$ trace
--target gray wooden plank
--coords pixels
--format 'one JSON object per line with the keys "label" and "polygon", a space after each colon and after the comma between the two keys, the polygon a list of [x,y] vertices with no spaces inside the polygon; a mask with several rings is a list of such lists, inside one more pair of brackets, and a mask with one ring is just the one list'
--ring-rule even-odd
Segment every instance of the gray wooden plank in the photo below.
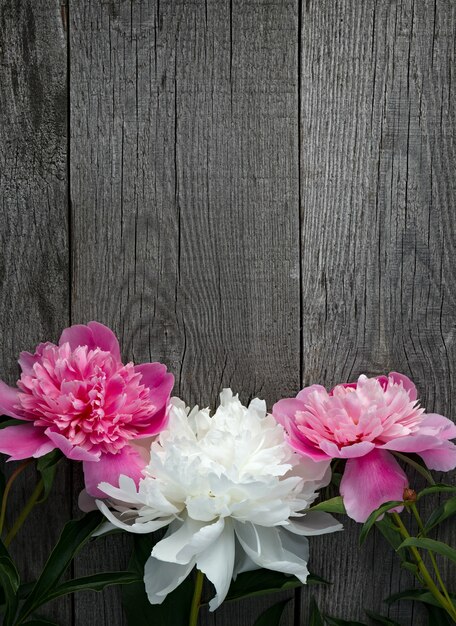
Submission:
{"label": "gray wooden plank", "polygon": [[[299,384],[299,246],[297,104],[297,10],[294,2],[193,2],[89,3],[73,0],[70,15],[71,68],[71,189],[73,208],[73,321],[95,318],[114,327],[123,342],[126,357],[137,360],[164,359],[177,376],[176,391],[189,402],[214,405],[221,386],[232,385],[245,401],[257,393],[272,403],[282,394],[295,392]],[[103,599],[79,596],[75,601],[76,623],[122,623],[115,593],[110,591]],[[214,617],[202,616],[202,624],[249,624],[266,603],[260,601],[226,608]],[[110,551],[92,549],[91,561],[99,560],[99,567],[116,566],[123,558],[112,544]],[[88,556],[76,564],[79,575],[88,570]]]}
{"label": "gray wooden plank", "polygon": [[[19,372],[16,361],[20,350],[33,350],[40,341],[56,341],[69,319],[69,305],[67,171],[67,85],[66,68],[67,64],[65,24],[62,20],[61,1],[47,0],[37,3],[27,1],[3,0],[0,4],[0,261],[1,290],[0,311],[2,330],[0,341],[0,377],[11,384],[16,382]],[[71,492],[70,469],[61,466],[50,500],[34,511],[10,547],[25,581],[34,580],[39,573],[64,524],[71,516]],[[36,478],[31,467],[14,484],[9,506],[8,524],[16,517],[30,495]],[[71,624],[71,599],[64,599],[43,609],[41,613],[64,624]],[[6,471],[9,475],[18,463],[6,465]]]}
{"label": "gray wooden plank", "polygon": [[[361,372],[375,374],[395,369],[413,376],[426,406],[454,418],[455,362],[454,321],[455,288],[452,278],[454,273],[455,133],[455,85],[454,76],[456,17],[454,3],[446,0],[424,1],[302,2],[301,68],[301,139],[302,271],[304,383],[353,380]],[[355,540],[359,529],[350,523],[342,541],[335,537],[321,540],[321,551],[313,569],[335,581],[331,590],[317,594],[326,611],[352,618],[362,617],[362,607],[381,609],[381,598],[410,584],[410,577],[394,564],[380,537],[373,538],[360,554]],[[423,616],[406,604],[390,609],[390,615],[402,624],[422,625]],[[451,541],[449,526],[440,536]],[[448,569],[453,588],[456,579]]]}

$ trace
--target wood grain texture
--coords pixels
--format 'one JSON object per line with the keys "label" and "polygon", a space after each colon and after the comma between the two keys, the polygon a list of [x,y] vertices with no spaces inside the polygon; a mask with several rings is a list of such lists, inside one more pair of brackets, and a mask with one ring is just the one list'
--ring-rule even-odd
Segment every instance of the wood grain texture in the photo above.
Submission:
{"label": "wood grain texture", "polygon": [[[303,2],[301,26],[301,164],[302,268],[304,383],[323,382],[327,384],[353,379],[361,372],[375,374],[397,369],[413,376],[426,407],[454,417],[455,364],[454,320],[455,290],[453,278],[454,269],[455,139],[455,90],[454,73],[456,18],[454,2],[371,1]],[[381,608],[381,597],[411,584],[409,576],[397,569],[380,538],[375,538],[360,554],[357,549],[355,525],[349,525],[343,543],[332,537],[320,542],[321,549],[315,562],[319,571],[333,579],[335,585],[320,597],[325,610],[354,619],[362,617],[362,608]],[[402,624],[421,625],[423,616],[405,603],[390,610],[390,616]],[[449,526],[442,530],[442,540],[455,540]],[[454,572],[447,571],[453,587],[456,583]]]}
{"label": "wood grain texture", "polygon": [[[299,245],[297,107],[297,12],[295,3],[272,2],[120,2],[90,3],[74,1],[70,8],[71,74],[71,190],[73,206],[73,321],[95,318],[111,325],[120,335],[127,359],[166,361],[176,375],[176,391],[189,402],[215,405],[220,387],[229,385],[241,391],[243,401],[257,394],[272,402],[284,392],[293,392],[299,384]],[[271,602],[261,601],[225,609],[215,617],[202,616],[206,624],[251,624],[253,615]],[[121,624],[117,608],[85,598],[76,602],[76,623],[84,624],[96,614],[98,623],[109,619]],[[102,566],[117,564],[117,554],[99,551]],[[79,574],[86,569],[82,560],[77,568]]]}
{"label": "wood grain texture", "polygon": [[[0,339],[0,377],[13,385],[19,374],[16,360],[21,350],[32,350],[41,341],[58,339],[60,330],[69,322],[69,304],[67,169],[67,85],[66,68],[67,62],[65,29],[61,16],[61,3],[54,0],[44,0],[39,3],[30,1],[1,0],[0,9],[0,277],[1,284],[0,315],[2,321],[2,331]],[[69,470],[62,467],[52,493],[52,500],[41,505],[25,525],[11,547],[25,581],[34,580],[40,571],[65,522],[70,518],[71,490]],[[37,479],[31,467],[15,483],[9,503],[10,509],[9,524],[13,521],[29,496]],[[46,608],[43,613],[65,624],[71,623],[71,599],[65,599]],[[19,464],[12,463],[5,466],[8,474]]]}

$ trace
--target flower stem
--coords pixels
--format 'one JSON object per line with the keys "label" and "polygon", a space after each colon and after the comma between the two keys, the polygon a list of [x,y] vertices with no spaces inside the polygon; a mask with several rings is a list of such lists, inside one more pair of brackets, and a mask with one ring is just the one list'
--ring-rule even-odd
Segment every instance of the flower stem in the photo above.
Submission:
{"label": "flower stem", "polygon": [[[453,603],[450,597],[447,589],[442,579],[435,557],[431,550],[428,553],[433,566],[436,577],[439,583],[441,589],[446,599],[450,606],[454,607]],[[410,507],[419,527],[422,536],[425,537],[426,535],[424,527],[419,513],[415,503],[411,503]]]}
{"label": "flower stem", "polygon": [[39,499],[44,488],[44,484],[42,479],[40,479],[35,488],[32,494],[26,503],[15,522],[10,530],[7,534],[4,543],[7,548],[22,526],[31,511]]}
{"label": "flower stem", "polygon": [[13,484],[16,479],[22,472],[32,461],[32,459],[28,459],[20,464],[12,474],[8,480],[5,487],[4,491],[1,505],[0,518],[0,537],[2,535],[5,520],[7,504],[9,493]]}
{"label": "flower stem", "polygon": [[189,626],[196,626],[198,621],[198,617],[199,611],[201,604],[201,598],[204,580],[204,575],[201,571],[197,570],[194,590],[191,607],[190,614],[189,622]]}
{"label": "flower stem", "polygon": [[[455,622],[456,620],[456,610],[451,601],[449,603],[447,600],[442,594],[437,587],[420,555],[419,550],[415,547],[409,547],[416,561],[419,570],[425,583],[430,591],[441,607],[445,609]],[[399,529],[401,536],[405,539],[410,538],[410,535],[403,523],[398,513],[394,512],[390,514],[392,515]]]}

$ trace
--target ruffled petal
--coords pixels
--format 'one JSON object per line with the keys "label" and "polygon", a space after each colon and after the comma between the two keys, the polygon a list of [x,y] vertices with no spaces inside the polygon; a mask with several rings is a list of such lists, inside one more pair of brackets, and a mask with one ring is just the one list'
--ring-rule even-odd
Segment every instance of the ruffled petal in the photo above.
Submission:
{"label": "ruffled petal", "polygon": [[54,443],[54,447],[58,447],[61,451],[68,459],[78,461],[97,461],[100,457],[100,453],[92,453],[79,446],[73,444],[62,434],[52,430],[52,428],[47,428],[45,433],[50,440]]}
{"label": "ruffled petal", "polygon": [[307,562],[308,554],[307,541],[302,536],[297,542],[293,542],[283,529],[280,530],[276,527],[270,528],[252,524],[248,522],[244,523],[235,522],[235,531],[239,542],[249,558],[260,567],[294,575],[305,584],[308,575]]}
{"label": "ruffled petal", "polygon": [[177,531],[169,534],[162,540],[155,545],[151,555],[160,560],[184,564],[188,563],[209,547],[216,541],[223,531],[224,527],[224,522],[223,518],[218,519],[215,523],[211,524],[197,521],[187,517],[185,521]]}
{"label": "ruffled petal", "polygon": [[18,424],[0,429],[0,452],[9,455],[11,460],[20,460],[32,457],[37,458],[46,454],[56,447],[45,434],[42,429],[31,424]]}
{"label": "ruffled petal", "polygon": [[440,445],[441,441],[434,436],[416,433],[418,434],[408,435],[394,439],[378,447],[380,449],[409,453],[420,453],[425,450],[433,448]]}
{"label": "ruffled petal", "polygon": [[154,408],[153,420],[148,416],[147,424],[140,432],[136,438],[147,437],[159,433],[166,425],[168,417],[167,410],[170,398],[170,394],[174,385],[174,376],[168,372],[165,365],[158,363],[145,363],[134,367],[135,371],[142,374],[141,383],[150,389],[149,399]]}
{"label": "ruffled petal", "polygon": [[[372,512],[385,502],[395,500],[402,500],[404,488],[408,486],[408,481],[407,477],[392,455],[386,451],[377,449],[365,456],[348,460],[345,469],[340,486],[340,492],[343,498],[345,507],[348,515],[357,522],[365,522]],[[398,507],[396,511],[403,509]]]}
{"label": "ruffled petal", "polygon": [[18,395],[20,390],[11,387],[2,381],[0,379],[0,413],[16,419],[32,419],[27,417],[20,408],[20,403]]}
{"label": "ruffled petal", "polygon": [[104,493],[98,489],[98,485],[102,482],[108,483],[116,487],[119,485],[119,479],[120,475],[125,475],[133,479],[137,485],[143,476],[142,471],[146,464],[144,460],[138,452],[130,446],[126,445],[116,454],[102,454],[98,460],[85,459],[83,465],[85,484],[88,493],[93,496],[101,498],[106,497]]}
{"label": "ruffled petal", "polygon": [[120,349],[118,341],[114,333],[107,327],[95,321],[91,321],[86,325],[74,325],[68,328],[63,331],[59,341],[60,346],[65,343],[69,343],[71,349],[74,350],[79,346],[88,346],[89,349],[99,348],[104,351],[110,352],[117,361],[121,361]]}
{"label": "ruffled petal", "polygon": [[456,466],[456,445],[453,443],[445,440],[441,445],[432,449],[420,452],[419,454],[429,469],[440,471],[452,471]]}
{"label": "ruffled petal", "polygon": [[289,422],[294,420],[296,413],[305,409],[304,403],[297,399],[293,398],[286,398],[280,400],[274,404],[272,409],[272,413],[276,420],[287,430]]}
{"label": "ruffled petal", "polygon": [[191,572],[195,564],[195,560],[183,565],[159,560],[151,556],[147,561],[145,565],[144,576],[145,587],[149,602],[152,604],[160,604],[165,600],[166,596],[177,588]]}
{"label": "ruffled petal", "polygon": [[391,372],[388,374],[388,378],[392,379],[394,384],[398,384],[402,383],[403,388],[406,390],[411,400],[413,401],[417,399],[417,392],[416,388],[414,384],[406,375],[396,372]]}
{"label": "ruffled petal", "polygon": [[196,565],[199,570],[205,574],[215,587],[216,593],[214,597],[209,603],[209,608],[212,612],[221,605],[227,595],[233,576],[235,549],[234,533],[231,521],[226,519],[223,531],[215,542],[197,556],[196,561]]}
{"label": "ruffled petal", "polygon": [[330,457],[343,459],[360,457],[365,455],[372,451],[375,447],[374,443],[366,441],[361,442],[339,448],[335,443],[323,439],[320,446],[325,453]]}

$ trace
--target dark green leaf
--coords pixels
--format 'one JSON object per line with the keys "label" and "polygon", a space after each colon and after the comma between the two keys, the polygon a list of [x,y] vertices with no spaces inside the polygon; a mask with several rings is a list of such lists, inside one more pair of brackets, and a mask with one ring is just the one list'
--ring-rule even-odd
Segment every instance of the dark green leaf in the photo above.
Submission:
{"label": "dark green leaf", "polygon": [[401,501],[388,501],[372,512],[366,521],[363,525],[361,530],[359,540],[359,544],[362,545],[366,539],[369,532],[376,521],[378,517],[384,514],[391,509],[401,505],[404,503]]}
{"label": "dark green leaf", "polygon": [[456,514],[456,497],[453,497],[444,502],[431,514],[424,527],[424,533],[422,534],[427,534],[430,530],[443,521],[448,518]]}
{"label": "dark green leaf", "polygon": [[[161,605],[151,605],[148,600],[143,582],[126,585],[122,589],[122,602],[129,626],[187,626],[193,594],[193,579],[189,575],[175,591],[169,594]],[[151,552],[155,539],[150,535],[139,536],[134,536],[134,549],[129,565],[129,569],[137,573],[142,579],[144,570],[144,565]]]}
{"label": "dark green leaf", "polygon": [[408,561],[404,561],[401,563],[401,567],[411,572],[415,575],[418,574],[419,570],[418,566],[414,563]]}
{"label": "dark green leaf", "polygon": [[254,626],[279,626],[284,609],[287,604],[288,604],[289,600],[285,600],[274,605],[268,609],[255,621]]}
{"label": "dark green leaf", "polygon": [[363,623],[356,621],[349,621],[340,619],[325,615],[325,622],[330,626],[369,626],[364,623]]}
{"label": "dark green leaf", "polygon": [[344,506],[342,496],[338,496],[322,502],[321,502],[311,507],[311,510],[317,511],[317,510],[331,513],[346,514],[346,511]]}
{"label": "dark green leaf", "polygon": [[423,497],[427,495],[438,493],[452,493],[456,492],[456,486],[445,484],[437,484],[432,486],[427,487],[420,491],[417,495],[417,500],[419,500]]}
{"label": "dark green leaf", "polygon": [[63,458],[61,451],[56,449],[37,459],[37,469],[40,474],[43,481],[44,489],[40,502],[42,502],[46,500],[50,492],[55,476],[58,462]]}
{"label": "dark green leaf", "polygon": [[456,550],[452,548],[446,544],[442,542],[427,538],[421,538],[411,537],[406,539],[405,539],[401,545],[401,547],[414,547],[431,551],[447,558],[456,563]]}
{"label": "dark green leaf", "polygon": [[48,597],[54,591],[57,584],[75,556],[90,538],[93,533],[103,520],[101,513],[96,511],[89,513],[79,520],[73,520],[67,523],[43,570],[34,587],[24,604],[20,613],[20,619],[23,620],[40,606],[48,601]]}
{"label": "dark green leaf", "polygon": [[375,622],[382,625],[383,626],[401,626],[398,622],[394,621],[387,617],[378,614],[368,610],[365,610],[366,614]]}
{"label": "dark green leaf", "polygon": [[[260,569],[240,574],[232,583],[227,596],[226,601],[235,600],[242,598],[263,595],[275,592],[283,591],[302,586],[302,584],[296,577],[265,569]],[[311,574],[307,580],[307,584],[329,584],[319,577]]]}
{"label": "dark green leaf", "polygon": [[426,609],[428,613],[428,626],[454,626],[454,621],[450,617],[446,611],[442,608],[431,605],[426,605]]}
{"label": "dark green leaf", "polygon": [[0,429],[7,428],[5,427],[12,426],[18,426],[22,424],[25,424],[30,423],[24,420],[12,419],[7,418],[0,422]]}
{"label": "dark green leaf", "polygon": [[17,593],[20,585],[20,578],[17,570],[4,544],[0,540],[0,584],[3,590],[6,606],[5,614],[3,622],[4,626],[10,626],[13,622],[16,614],[18,603],[18,597]]}
{"label": "dark green leaf", "polygon": [[48,594],[46,602],[61,596],[85,590],[89,590],[98,592],[103,590],[105,587],[119,584],[126,585],[136,583],[143,584],[143,577],[136,572],[122,571],[116,572],[105,572],[87,576],[67,581],[61,584]]}
{"label": "dark green leaf", "polygon": [[[416,601],[440,607],[440,605],[438,602],[430,592],[422,589],[410,589],[391,595],[383,601],[388,604],[392,604],[397,601],[401,600],[412,601]],[[449,595],[452,600],[456,600],[456,595],[450,593]]]}
{"label": "dark green leaf", "polygon": [[332,475],[331,480],[331,484],[337,487],[339,487],[341,482],[342,476],[342,474],[337,472],[333,472]]}
{"label": "dark green leaf", "polygon": [[323,618],[320,612],[316,601],[314,597],[312,597],[310,603],[310,609],[309,626],[324,626]]}

